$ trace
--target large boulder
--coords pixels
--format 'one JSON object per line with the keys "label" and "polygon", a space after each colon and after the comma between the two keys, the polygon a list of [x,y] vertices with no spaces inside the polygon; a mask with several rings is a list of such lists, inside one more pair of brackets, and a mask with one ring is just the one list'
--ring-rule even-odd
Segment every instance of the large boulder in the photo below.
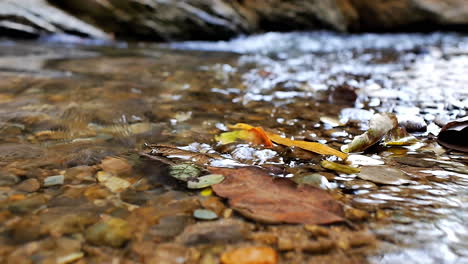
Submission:
{"label": "large boulder", "polygon": [[36,36],[49,33],[68,33],[99,38],[111,36],[120,39],[141,39],[153,41],[162,41],[188,39],[226,39],[241,34],[248,34],[266,31],[285,31],[296,30],[329,29],[341,31],[379,31],[440,29],[455,26],[468,25],[468,5],[465,0],[66,0],[2,0],[0,4],[0,35],[7,33],[14,33],[27,36]]}
{"label": "large boulder", "polygon": [[95,38],[108,38],[108,35],[101,30],[74,17],[59,9],[52,6],[44,0],[2,0],[0,3],[0,36],[3,35],[23,37],[35,37],[46,34],[55,33],[66,33],[79,35],[83,35]]}

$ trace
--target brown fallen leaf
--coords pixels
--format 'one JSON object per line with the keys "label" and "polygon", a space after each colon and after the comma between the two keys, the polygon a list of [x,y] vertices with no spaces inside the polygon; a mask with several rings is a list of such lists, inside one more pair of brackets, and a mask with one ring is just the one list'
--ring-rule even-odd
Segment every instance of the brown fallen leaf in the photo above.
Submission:
{"label": "brown fallen leaf", "polygon": [[344,213],[341,205],[336,201],[325,191],[312,186],[298,186],[293,182],[288,179],[280,178],[274,178],[269,175],[263,170],[255,167],[229,168],[221,168],[209,167],[211,173],[224,175],[225,179],[222,183],[211,186],[216,194],[222,197],[229,199],[230,206],[246,217],[254,219],[262,222],[273,223],[293,223],[316,224],[325,224],[344,221]]}

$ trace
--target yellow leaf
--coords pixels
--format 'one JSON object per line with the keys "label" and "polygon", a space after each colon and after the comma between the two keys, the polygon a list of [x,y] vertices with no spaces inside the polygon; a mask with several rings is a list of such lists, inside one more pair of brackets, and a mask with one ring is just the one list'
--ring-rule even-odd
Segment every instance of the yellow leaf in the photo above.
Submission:
{"label": "yellow leaf", "polygon": [[293,140],[286,138],[284,138],[276,134],[266,132],[271,141],[278,144],[288,146],[295,146],[305,150],[324,155],[333,155],[338,157],[344,160],[347,159],[348,155],[340,151],[334,149],[323,144],[315,142],[302,141],[298,140]]}
{"label": "yellow leaf", "polygon": [[284,138],[276,134],[268,132],[264,132],[260,127],[254,127],[250,125],[243,123],[237,123],[237,124],[229,126],[230,129],[237,129],[251,131],[254,129],[261,129],[262,133],[263,131],[270,140],[277,144],[283,145],[291,147],[291,146],[295,146],[300,148],[306,150],[323,155],[333,155],[338,157],[344,160],[348,157],[348,155],[340,151],[334,149],[323,144],[315,142],[310,142],[297,140],[293,140],[286,138]]}
{"label": "yellow leaf", "polygon": [[327,169],[333,170],[339,172],[345,173],[346,174],[350,174],[359,173],[361,169],[353,167],[329,161],[325,160],[324,159],[321,163],[321,166]]}

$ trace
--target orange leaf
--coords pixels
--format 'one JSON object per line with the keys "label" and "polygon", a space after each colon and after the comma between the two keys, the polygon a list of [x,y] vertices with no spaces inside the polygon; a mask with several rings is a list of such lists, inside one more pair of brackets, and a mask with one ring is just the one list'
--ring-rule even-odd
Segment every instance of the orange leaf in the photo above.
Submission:
{"label": "orange leaf", "polygon": [[269,137],[268,137],[266,133],[263,129],[264,128],[259,127],[255,127],[251,129],[248,131],[252,131],[256,133],[258,137],[259,138],[260,138],[262,142],[265,147],[269,148],[273,147],[273,144]]}
{"label": "orange leaf", "polygon": [[266,147],[268,148],[273,147],[273,144],[262,127],[254,127],[250,125],[242,123],[237,123],[239,124],[227,126],[231,129],[240,130],[244,130],[255,133],[256,137],[252,140],[254,144],[262,144]]}

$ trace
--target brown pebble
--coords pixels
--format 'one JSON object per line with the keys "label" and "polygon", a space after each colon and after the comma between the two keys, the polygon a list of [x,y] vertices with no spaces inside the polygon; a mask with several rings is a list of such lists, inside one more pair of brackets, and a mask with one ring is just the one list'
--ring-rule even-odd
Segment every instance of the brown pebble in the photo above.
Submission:
{"label": "brown pebble", "polygon": [[315,225],[305,225],[304,228],[308,231],[314,236],[318,237],[319,236],[325,236],[325,237],[329,236],[329,229],[326,228],[321,226]]}
{"label": "brown pebble", "polygon": [[320,238],[316,241],[309,241],[308,243],[304,244],[303,249],[304,250],[310,253],[325,253],[331,250],[335,247],[335,243],[332,241],[333,240]]}
{"label": "brown pebble", "polygon": [[111,157],[108,157],[101,161],[100,167],[101,167],[103,171],[114,173],[112,174],[119,175],[126,175],[130,173],[132,169],[132,167],[130,163],[124,159]]}
{"label": "brown pebble", "polygon": [[214,211],[217,215],[221,215],[221,214],[225,208],[224,203],[222,203],[220,199],[217,197],[211,196],[213,197],[208,197],[206,198],[201,200],[201,205],[206,209],[208,209]]}
{"label": "brown pebble", "polygon": [[40,189],[41,186],[39,181],[38,180],[34,178],[31,178],[23,181],[19,184],[16,187],[17,190],[25,192],[34,192]]}
{"label": "brown pebble", "polygon": [[269,247],[247,247],[243,248],[239,248],[228,252],[223,253],[221,257],[221,263],[224,264],[276,264],[278,261],[278,256],[275,250]]}
{"label": "brown pebble", "polygon": [[265,244],[272,245],[276,245],[277,241],[278,241],[278,237],[276,234],[269,232],[256,232],[258,233],[254,233],[249,237],[253,240],[260,243]]}
{"label": "brown pebble", "polygon": [[368,218],[369,218],[369,214],[366,211],[358,209],[353,208],[349,208],[345,210],[345,214],[346,218],[355,221],[362,221]]}

